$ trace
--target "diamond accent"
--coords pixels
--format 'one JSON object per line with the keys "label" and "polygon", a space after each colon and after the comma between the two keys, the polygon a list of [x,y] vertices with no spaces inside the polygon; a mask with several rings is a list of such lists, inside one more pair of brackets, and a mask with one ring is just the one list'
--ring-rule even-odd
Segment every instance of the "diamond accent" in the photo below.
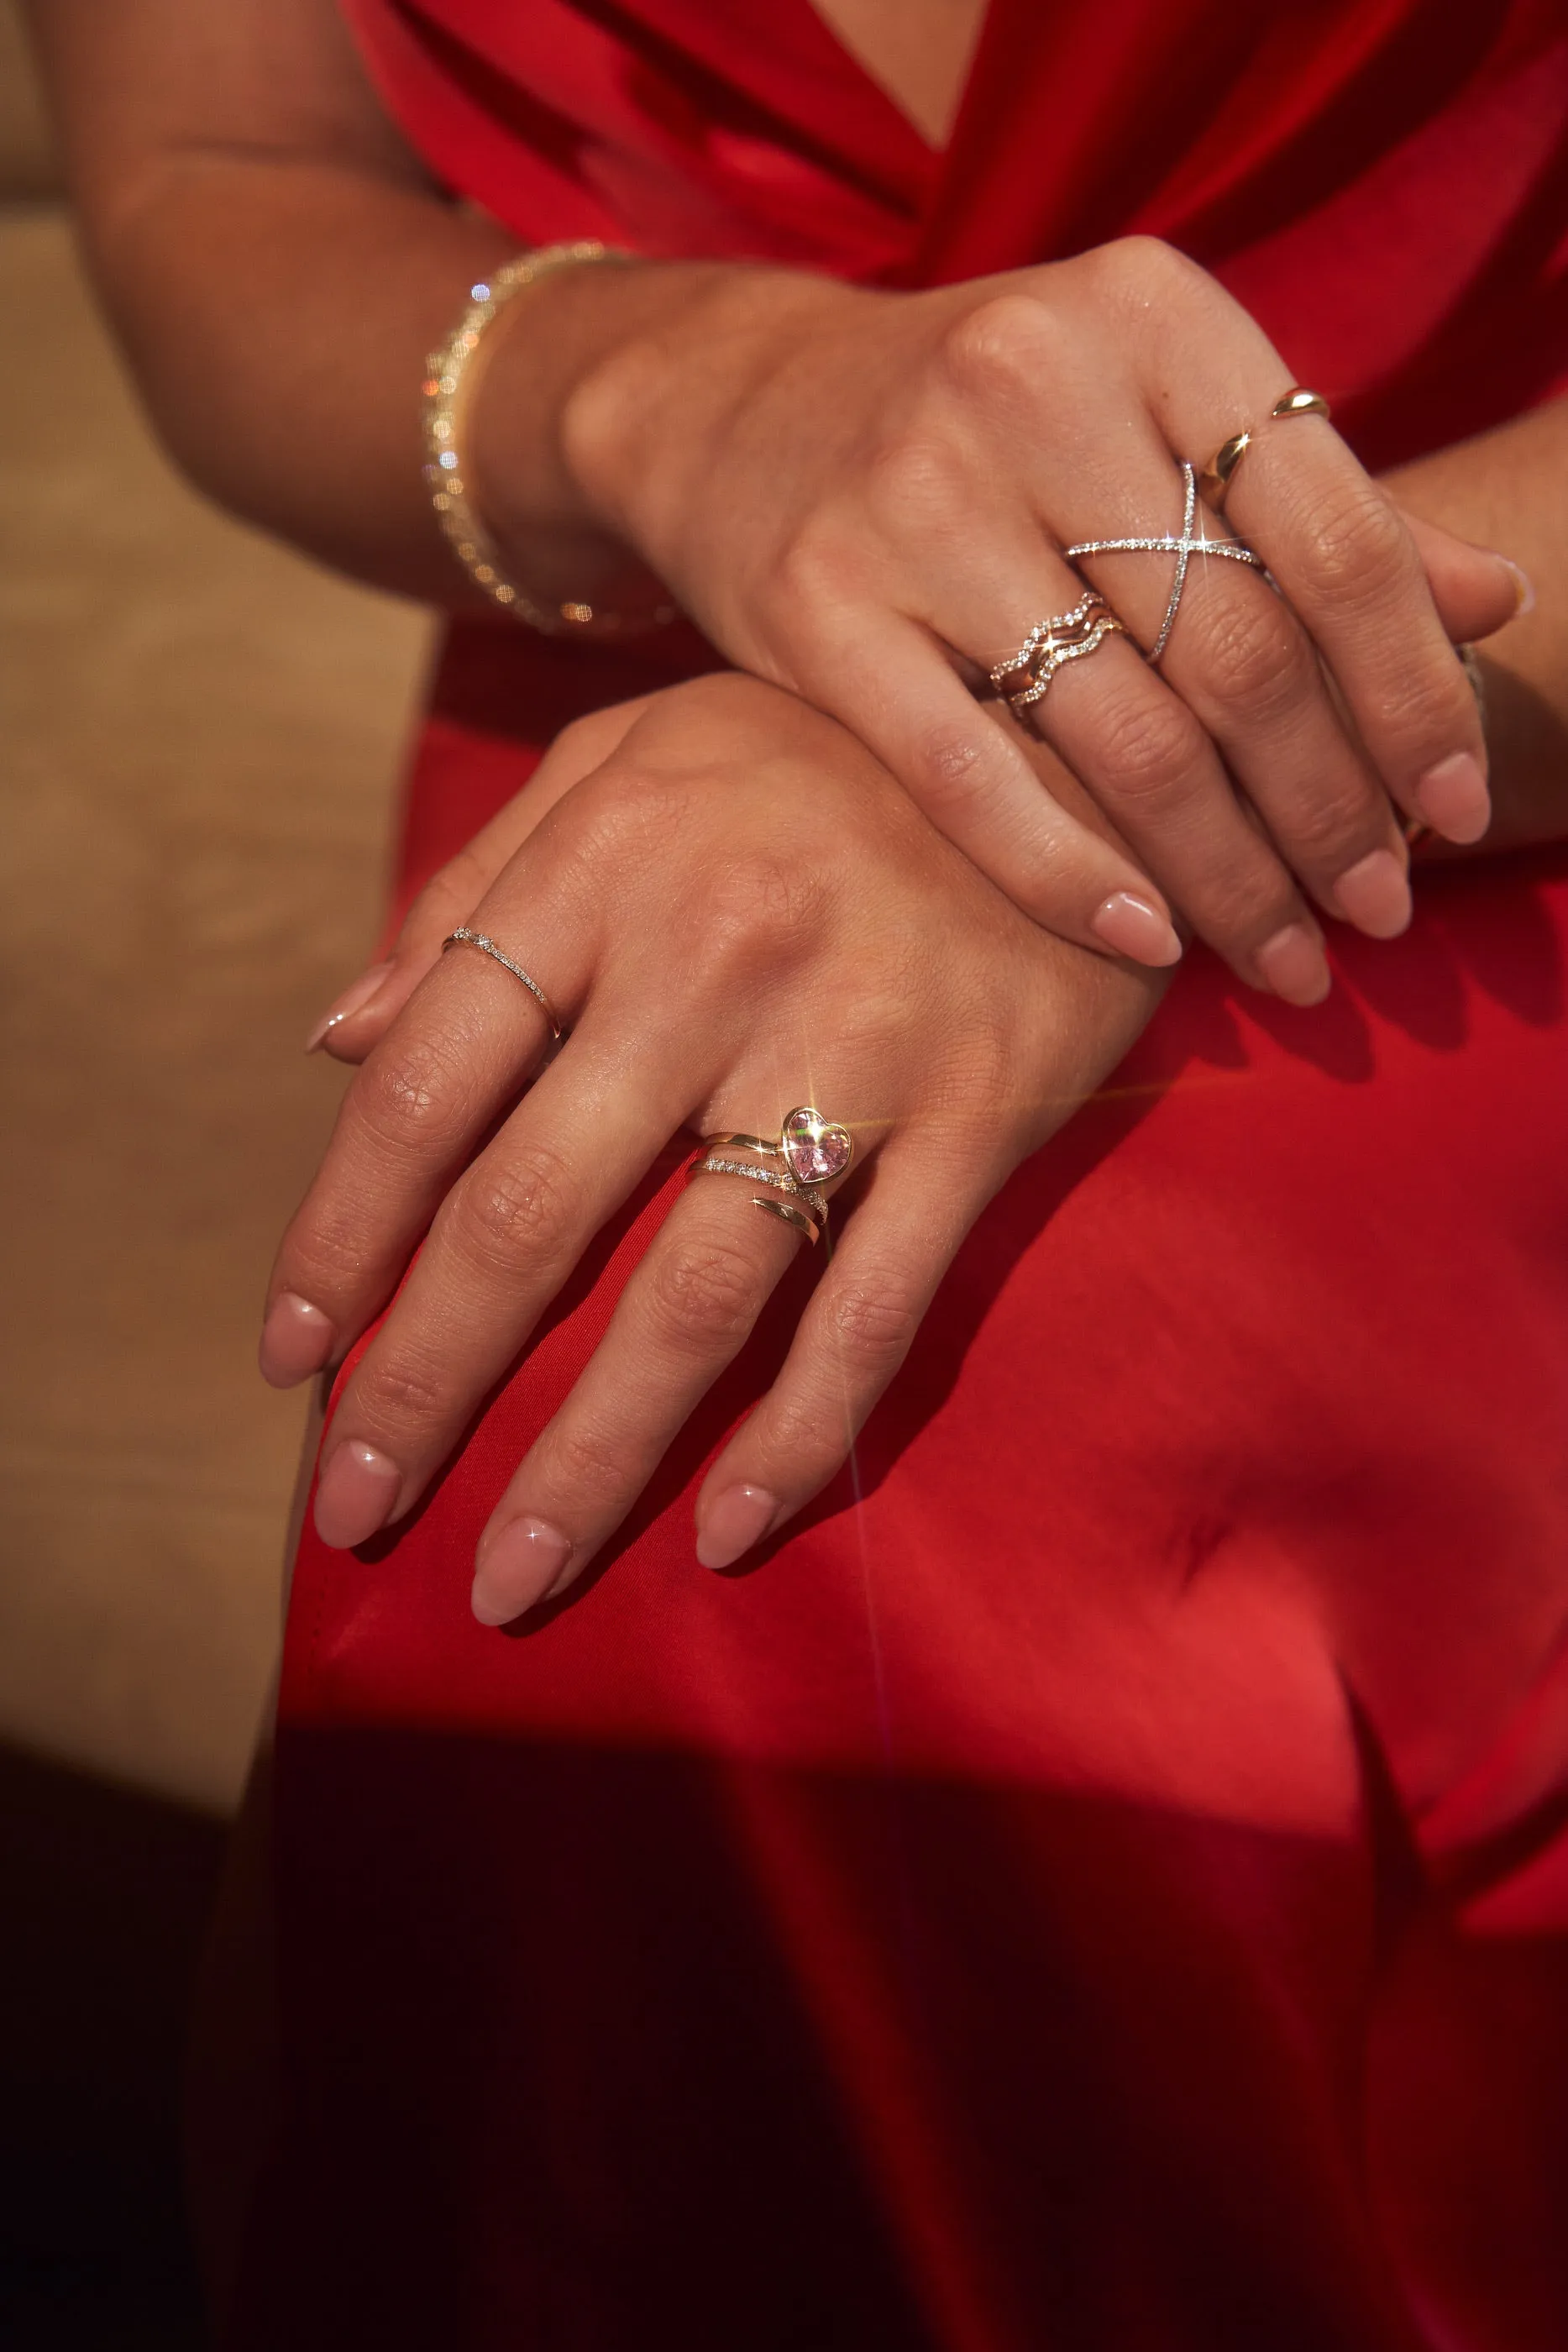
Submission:
{"label": "diamond accent", "polygon": [[1159,662],[1168,642],[1186,586],[1190,561],[1194,554],[1227,558],[1263,570],[1262,559],[1239,541],[1192,535],[1197,509],[1197,481],[1193,465],[1183,460],[1180,465],[1185,488],[1184,511],[1180,533],[1090,541],[1067,547],[1062,552],[1069,562],[1087,556],[1117,552],[1175,553],[1178,561],[1166,610],[1157,638],[1147,657],[1152,667]]}

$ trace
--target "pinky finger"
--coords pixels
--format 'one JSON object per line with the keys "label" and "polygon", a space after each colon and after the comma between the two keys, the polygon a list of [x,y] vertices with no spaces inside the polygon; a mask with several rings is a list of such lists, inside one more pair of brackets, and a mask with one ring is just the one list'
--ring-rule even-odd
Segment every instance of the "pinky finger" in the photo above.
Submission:
{"label": "pinky finger", "polygon": [[915,1150],[909,1138],[884,1150],[877,1162],[873,1192],[847,1222],[834,1255],[811,1297],[779,1378],[720,1455],[704,1483],[695,1506],[698,1560],[712,1570],[727,1569],[785,1523],[829,1483],[842,1465],[871,1412],[902,1366],[938,1285],[993,1187],[988,1182],[932,1184],[928,1168],[942,1156]]}

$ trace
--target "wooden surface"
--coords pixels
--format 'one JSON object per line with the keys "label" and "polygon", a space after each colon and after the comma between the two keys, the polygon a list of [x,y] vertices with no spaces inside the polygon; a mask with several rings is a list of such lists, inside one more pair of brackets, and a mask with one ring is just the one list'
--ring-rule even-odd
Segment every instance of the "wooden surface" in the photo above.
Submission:
{"label": "wooden surface", "polygon": [[5,853],[0,863],[0,1077],[5,1107],[0,1220],[5,1306],[0,1393],[0,1741],[214,1811],[235,1801],[276,1653],[282,1534],[304,1406],[264,1389],[253,1368],[258,1306],[276,1235],[313,1167],[341,1082],[331,1066],[299,1050],[310,1020],[361,963],[372,938],[398,763],[429,638],[423,614],[338,582],[214,511],[179,481],[151,442],[82,285],[66,216],[51,204],[0,206],[0,340],[11,359],[0,394],[0,732]]}

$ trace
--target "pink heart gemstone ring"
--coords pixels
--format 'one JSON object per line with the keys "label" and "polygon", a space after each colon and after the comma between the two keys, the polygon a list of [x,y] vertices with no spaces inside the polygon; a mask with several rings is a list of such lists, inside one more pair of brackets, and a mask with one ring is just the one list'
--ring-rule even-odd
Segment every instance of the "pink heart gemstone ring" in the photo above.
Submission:
{"label": "pink heart gemstone ring", "polygon": [[[825,1118],[809,1104],[789,1111],[776,1140],[743,1131],[705,1137],[703,1153],[690,1171],[746,1177],[788,1197],[783,1201],[754,1197],[753,1205],[789,1223],[816,1240],[826,1227],[829,1207],[821,1188],[848,1171],[853,1154],[853,1139],[846,1127]],[[721,1157],[724,1153],[738,1150],[783,1165],[778,1171]]]}

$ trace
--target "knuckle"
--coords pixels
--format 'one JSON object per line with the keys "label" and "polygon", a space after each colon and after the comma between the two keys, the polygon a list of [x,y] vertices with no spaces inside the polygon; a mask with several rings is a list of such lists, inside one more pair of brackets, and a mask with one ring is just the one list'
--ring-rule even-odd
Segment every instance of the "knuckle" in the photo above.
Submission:
{"label": "knuckle", "polygon": [[469,1257],[487,1266],[507,1268],[549,1257],[561,1240],[570,1221],[570,1178],[563,1160],[549,1145],[537,1139],[510,1147],[505,1160],[477,1167],[454,1197],[451,1216],[455,1239]]}
{"label": "knuckle", "polygon": [[660,1255],[650,1274],[649,1311],[661,1338],[706,1351],[738,1345],[750,1330],[763,1295],[764,1277],[741,1249],[714,1238],[686,1242]]}
{"label": "knuckle", "polygon": [[700,904],[700,931],[689,952],[688,971],[714,989],[743,982],[763,969],[772,977],[807,958],[818,938],[831,896],[825,877],[811,859],[781,842],[777,846],[757,842],[736,853],[705,877]]}
{"label": "knuckle", "polygon": [[1096,250],[1096,259],[1107,272],[1127,284],[1137,286],[1166,286],[1176,277],[1192,272],[1193,265],[1168,242],[1152,234],[1137,232],[1110,240]]}
{"label": "knuckle", "polygon": [[670,789],[667,780],[639,761],[623,756],[577,785],[563,803],[576,854],[591,862],[597,857],[620,863],[651,849],[661,835],[661,821],[668,815]]}
{"label": "knuckle", "polygon": [[1119,801],[1133,807],[1158,807],[1191,787],[1206,740],[1201,730],[1173,693],[1123,697],[1102,715],[1098,756],[1108,784]]}
{"label": "knuckle", "polygon": [[1168,316],[1172,305],[1212,289],[1213,282],[1198,265],[1163,239],[1151,235],[1137,233],[1112,240],[1082,257],[1089,280],[1098,288],[1109,309],[1132,321]]}
{"label": "knuckle", "polygon": [[1009,289],[984,299],[958,315],[946,326],[941,340],[942,364],[948,377],[962,393],[985,398],[1030,391],[1037,383],[1046,347],[1052,340],[1050,312],[1042,302],[1027,294]]}
{"label": "knuckle", "polygon": [[1192,618],[1200,641],[1195,649],[1203,667],[1206,693],[1227,717],[1243,717],[1255,724],[1279,717],[1304,703],[1312,689],[1316,677],[1303,640],[1284,608],[1271,596],[1249,596],[1207,598]]}
{"label": "knuckle", "polygon": [[591,1421],[567,1420],[551,1431],[549,1440],[549,1483],[556,1492],[595,1500],[613,1497],[622,1492],[632,1468],[632,1456],[626,1444]]}
{"label": "knuckle", "polygon": [[298,1224],[287,1240],[287,1276],[289,1286],[318,1303],[357,1293],[376,1259],[369,1235],[364,1200],[361,1198],[354,1202],[318,1203],[309,1210],[308,1222]]}
{"label": "knuckle", "polygon": [[910,427],[893,436],[871,455],[864,478],[867,511],[877,528],[889,535],[907,529],[944,525],[965,508],[970,498],[967,471],[954,440],[939,427]]}
{"label": "knuckle", "polygon": [[912,1341],[919,1317],[906,1291],[893,1278],[867,1275],[843,1284],[823,1305],[828,1335],[839,1354],[856,1371],[876,1377],[890,1376],[903,1360]]}
{"label": "knuckle", "polygon": [[1361,480],[1318,499],[1303,520],[1310,545],[1306,566],[1317,594],[1358,609],[1378,605],[1412,583],[1419,566],[1414,547],[1392,506],[1370,481]]}
{"label": "knuckle", "polygon": [[1376,846],[1383,837],[1375,798],[1358,777],[1320,782],[1278,828],[1297,870],[1338,872],[1357,849]]}
{"label": "knuckle", "polygon": [[377,1429],[426,1429],[441,1423],[450,1401],[449,1391],[433,1365],[423,1361],[405,1349],[382,1355],[373,1349],[360,1368],[354,1381],[355,1419]]}
{"label": "knuckle", "polygon": [[1290,877],[1277,859],[1260,846],[1256,857],[1229,860],[1207,874],[1198,888],[1190,894],[1189,918],[1203,938],[1220,952],[1228,955],[1270,938],[1301,914],[1300,901]]}
{"label": "knuckle", "polygon": [[459,1041],[430,1034],[400,1036],[394,1032],[365,1065],[351,1092],[357,1113],[380,1145],[415,1150],[441,1145],[462,1124],[467,1093],[462,1080]]}
{"label": "knuckle", "polygon": [[986,751],[983,719],[970,725],[961,720],[942,719],[916,730],[908,756],[908,783],[928,814],[955,810],[972,803],[980,788]]}
{"label": "knuckle", "polygon": [[[772,562],[771,597],[778,608],[792,615],[802,613],[811,614],[831,610],[841,596],[844,585],[842,556],[820,524],[800,525],[778,551]],[[889,462],[885,456],[880,459],[876,488],[886,495],[885,469]]]}

